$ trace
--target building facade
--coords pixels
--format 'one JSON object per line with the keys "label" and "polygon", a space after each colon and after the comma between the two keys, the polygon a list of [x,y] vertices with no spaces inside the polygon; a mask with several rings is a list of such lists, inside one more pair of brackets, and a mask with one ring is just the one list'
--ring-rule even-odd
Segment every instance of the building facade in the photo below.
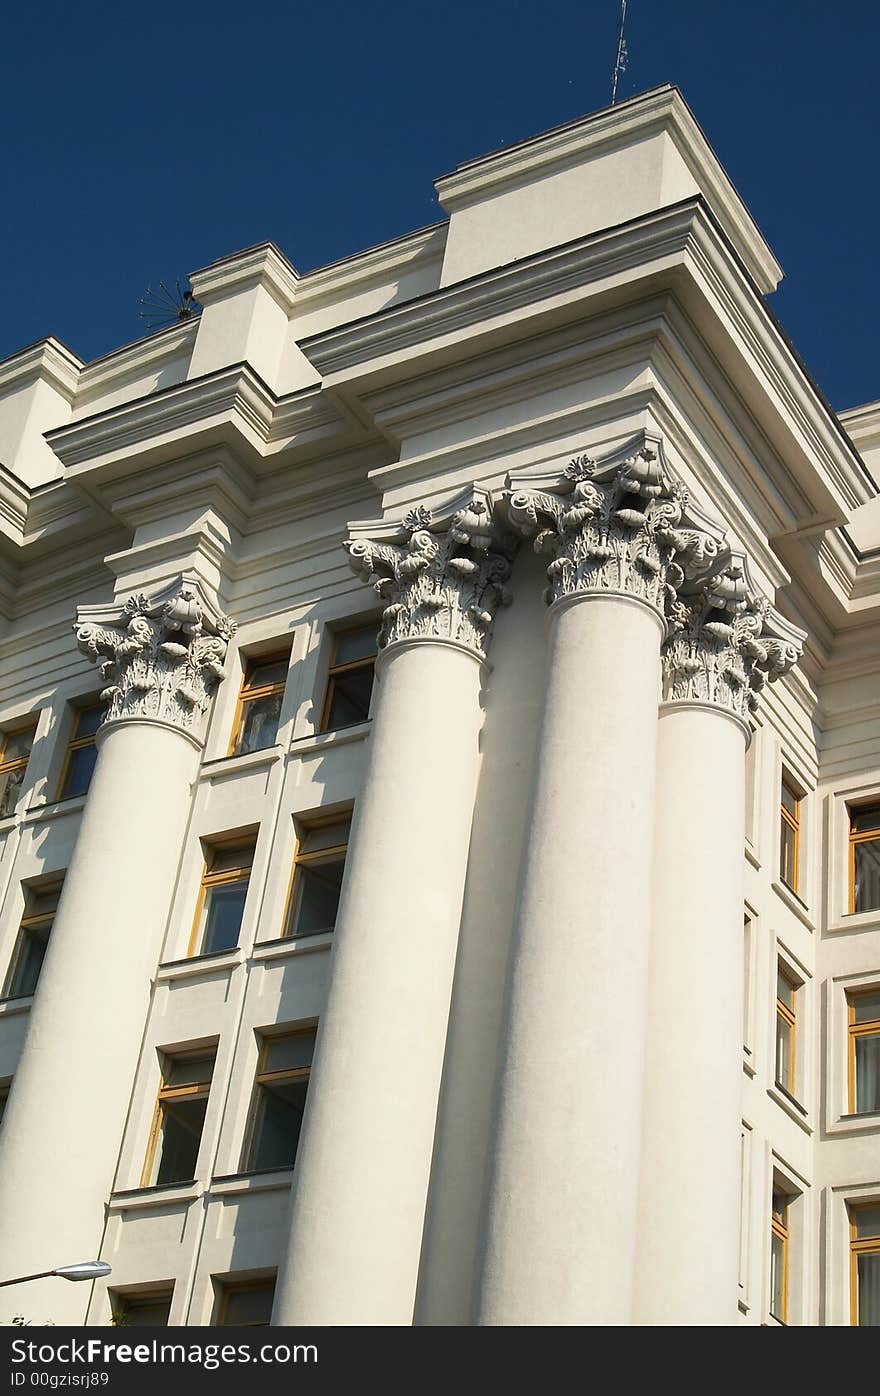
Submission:
{"label": "building facade", "polygon": [[77,1324],[689,1325],[880,1324],[880,495],[880,403],[833,415],[766,306],[782,272],[677,90],[667,86],[457,169],[436,183],[445,221],[302,277],[271,243],[222,259],[191,277],[200,313],[88,365],[50,338],[0,363],[0,1090],[0,1249],[5,1279],[100,1256],[113,1273],[90,1286],[50,1279],[3,1291],[5,1313]]}

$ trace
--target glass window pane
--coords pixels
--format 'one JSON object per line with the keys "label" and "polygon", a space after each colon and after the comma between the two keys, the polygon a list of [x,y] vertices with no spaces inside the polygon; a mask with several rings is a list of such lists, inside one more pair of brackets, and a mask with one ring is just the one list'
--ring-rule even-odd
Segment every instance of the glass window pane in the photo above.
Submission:
{"label": "glass window pane", "polygon": [[251,1167],[255,1169],[290,1167],[294,1164],[305,1104],[308,1082],[303,1079],[268,1085],[262,1083],[258,1088],[260,1095],[258,1110],[257,1129]]}
{"label": "glass window pane", "polygon": [[880,1237],[880,1206],[865,1206],[857,1209],[854,1213],[855,1230],[857,1239],[867,1239]]}
{"label": "glass window pane", "polygon": [[285,684],[290,660],[286,657],[264,662],[255,662],[247,665],[244,689],[250,689],[267,686],[271,684]]}
{"label": "glass window pane", "polygon": [[777,1014],[776,1033],[776,1049],[775,1078],[776,1082],[790,1092],[792,1088],[791,1026],[781,1015]]}
{"label": "glass window pane", "polygon": [[781,1237],[771,1232],[771,1258],[770,1311],[772,1315],[780,1321],[784,1321],[785,1265],[785,1244]]}
{"label": "glass window pane", "polygon": [[255,846],[253,840],[245,843],[215,846],[209,849],[207,858],[208,870],[211,874],[227,871],[233,871],[244,868],[248,868],[252,865]]}
{"label": "glass window pane", "polygon": [[793,984],[779,968],[777,974],[777,998],[790,1009],[793,1009],[794,997],[795,988]]}
{"label": "glass window pane", "polygon": [[772,1195],[772,1211],[774,1218],[778,1220],[782,1225],[787,1225],[787,1210],[789,1203],[788,1195],[778,1189],[774,1188]]}
{"label": "glass window pane", "polygon": [[8,989],[8,997],[12,998],[29,996],[35,992],[45,955],[49,937],[49,926],[43,928],[23,931],[21,947],[13,977]]}
{"label": "glass window pane", "polygon": [[278,692],[244,703],[240,729],[233,754],[238,755],[248,752],[266,749],[275,743],[282,702],[282,693]]}
{"label": "glass window pane", "polygon": [[345,864],[344,856],[333,860],[301,865],[297,868],[295,896],[288,935],[302,937],[332,930],[335,925]]}
{"label": "glass window pane", "polygon": [[70,753],[64,784],[60,798],[66,799],[85,794],[88,790],[98,754],[96,746],[89,744]]}
{"label": "glass window pane", "polygon": [[274,1281],[267,1281],[263,1283],[239,1287],[229,1287],[226,1292],[223,1307],[222,1324],[232,1326],[269,1326],[274,1298],[275,1285]]}
{"label": "glass window pane", "polygon": [[796,817],[798,808],[799,798],[787,783],[783,780],[781,791],[781,801],[782,805],[788,812]]}
{"label": "glass window pane", "polygon": [[162,1101],[160,1107],[162,1115],[161,1133],[157,1151],[154,1182],[158,1184],[191,1181],[195,1176],[195,1170],[207,1105],[208,1096]]}
{"label": "glass window pane", "polygon": [[372,624],[366,627],[338,632],[336,638],[333,666],[346,664],[375,656],[377,651],[378,625]]}
{"label": "glass window pane", "polygon": [[366,720],[368,716],[373,684],[374,670],[372,665],[340,674],[332,679],[332,689],[327,721],[327,730],[332,730]]}
{"label": "glass window pane", "polygon": [[859,912],[880,909],[880,840],[867,840],[853,845],[855,865],[854,872],[854,911]]}
{"label": "glass window pane", "polygon": [[281,1036],[267,1037],[264,1041],[264,1050],[261,1067],[261,1071],[268,1072],[306,1068],[310,1066],[314,1050],[315,1033],[312,1031]]}
{"label": "glass window pane", "polygon": [[346,818],[337,822],[310,826],[303,828],[298,849],[299,854],[314,853],[323,849],[336,847],[347,844],[350,830],[350,819]]}
{"label": "glass window pane", "polygon": [[796,863],[796,839],[795,832],[786,819],[780,818],[780,880],[792,890],[796,889],[797,872]]}
{"label": "glass window pane", "polygon": [[212,1052],[196,1056],[183,1056],[166,1058],[162,1084],[166,1087],[175,1088],[187,1085],[204,1085],[211,1082],[216,1054]]}
{"label": "glass window pane", "polygon": [[857,809],[850,809],[850,816],[851,828],[853,832],[866,832],[872,830],[880,830],[880,805]]}
{"label": "glass window pane", "polygon": [[114,1317],[117,1325],[126,1327],[139,1326],[163,1327],[168,1325],[171,1303],[171,1294],[157,1294],[149,1296],[135,1297],[118,1296],[113,1305]]}
{"label": "glass window pane", "polygon": [[35,732],[34,728],[31,727],[6,734],[2,751],[2,763],[6,763],[19,760],[26,760],[29,756],[33,743]]}
{"label": "glass window pane", "polygon": [[853,1010],[853,1021],[857,1023],[880,1021],[880,993],[865,993],[853,994],[850,999]]}
{"label": "glass window pane", "polygon": [[875,1035],[855,1037],[855,1071],[856,1077],[855,1108],[857,1113],[880,1111],[880,1033]]}
{"label": "glass window pane", "polygon": [[98,704],[78,710],[73,738],[78,739],[94,735],[101,724],[104,714],[104,708],[102,704]]}
{"label": "glass window pane", "polygon": [[210,953],[232,948],[237,945],[249,883],[246,878],[231,883],[210,888],[206,894],[205,929],[201,953]]}
{"label": "glass window pane", "polygon": [[0,817],[12,814],[19,799],[27,768],[23,765],[16,769],[0,772]]}
{"label": "glass window pane", "polygon": [[871,1254],[862,1254],[857,1257],[857,1278],[858,1322],[859,1326],[880,1326],[880,1252]]}

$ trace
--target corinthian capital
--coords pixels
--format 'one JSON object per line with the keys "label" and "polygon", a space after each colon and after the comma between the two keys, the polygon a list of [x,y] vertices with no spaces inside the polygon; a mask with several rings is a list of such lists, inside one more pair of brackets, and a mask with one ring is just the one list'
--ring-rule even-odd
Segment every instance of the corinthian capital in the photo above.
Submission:
{"label": "corinthian capital", "polygon": [[759,594],[749,582],[746,559],[741,555],[731,555],[730,561],[715,575],[703,581],[692,595],[680,596],[670,610],[669,631],[663,654],[665,700],[672,702],[702,702],[718,706],[745,721],[758,704],[758,696],[763,688],[789,671],[800,658],[806,634],[781,616],[766,597]]}
{"label": "corinthian capital", "polygon": [[401,521],[381,521],[352,525],[352,535],[345,543],[353,570],[372,585],[385,604],[379,636],[380,647],[415,638],[455,641],[483,659],[486,654],[492,621],[498,606],[510,601],[507,584],[516,541],[497,527],[490,494],[475,487],[438,516],[422,506],[409,511]]}
{"label": "corinthian capital", "polygon": [[150,600],[141,593],[111,607],[81,607],[74,627],[79,648],[95,664],[106,686],[100,696],[108,705],[105,719],[148,718],[169,722],[200,739],[202,720],[215,689],[224,676],[223,661],[235,625],[212,605],[197,579],[184,576]]}
{"label": "corinthian capital", "polygon": [[660,444],[644,438],[600,463],[583,454],[572,459],[560,474],[539,480],[511,478],[508,499],[509,516],[514,527],[533,540],[536,551],[550,552],[548,602],[591,591],[632,595],[651,605],[662,617],[681,584],[707,571],[721,552],[723,532],[691,505],[686,487],[671,476],[665,464]]}

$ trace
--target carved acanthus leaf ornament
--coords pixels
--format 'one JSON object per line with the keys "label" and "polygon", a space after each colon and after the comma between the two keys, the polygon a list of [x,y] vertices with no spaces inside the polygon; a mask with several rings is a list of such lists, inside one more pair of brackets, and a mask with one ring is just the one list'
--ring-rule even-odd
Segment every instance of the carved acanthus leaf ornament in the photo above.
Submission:
{"label": "carved acanthus leaf ornament", "polygon": [[[435,517],[424,505],[409,511],[387,541],[380,537],[350,537],[345,544],[354,571],[372,585],[385,604],[379,635],[380,648],[411,639],[443,639],[463,645],[483,659],[486,655],[492,621],[498,607],[509,602],[508,582],[516,540],[496,528],[489,496],[476,491],[447,517]],[[373,530],[388,532],[387,523]]]}
{"label": "carved acanthus leaf ornament", "polygon": [[199,738],[202,720],[217,686],[225,675],[223,664],[228,642],[237,627],[208,603],[197,584],[182,578],[176,585],[151,600],[141,593],[130,597],[121,605],[108,609],[89,608],[82,610],[74,627],[79,649],[96,664],[105,686],[100,697],[108,705],[104,721],[127,718],[150,718],[168,722]]}
{"label": "carved acanthus leaf ornament", "polygon": [[585,592],[611,592],[636,596],[664,615],[682,583],[709,570],[720,552],[720,538],[690,515],[688,489],[668,474],[658,451],[647,443],[622,460],[600,465],[584,454],[573,458],[550,489],[513,488],[507,498],[511,524],[534,542],[535,549],[553,554],[547,571],[550,584],[545,597],[550,603]]}

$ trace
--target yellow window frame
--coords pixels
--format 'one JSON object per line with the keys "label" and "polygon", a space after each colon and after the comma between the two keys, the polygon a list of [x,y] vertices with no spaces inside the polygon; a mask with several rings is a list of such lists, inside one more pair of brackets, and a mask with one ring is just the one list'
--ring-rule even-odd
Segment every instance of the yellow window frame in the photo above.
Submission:
{"label": "yellow window frame", "polygon": [[336,678],[340,675],[361,669],[375,670],[376,654],[342,664],[336,664],[336,658],[340,641],[344,636],[361,631],[375,630],[375,625],[371,623],[361,626],[351,626],[334,633],[333,653],[327,676],[327,683],[319,731],[323,733],[329,730],[328,725]]}
{"label": "yellow window frame", "polygon": [[[848,1029],[848,1110],[850,1114],[856,1114],[856,1041],[860,1037],[880,1036],[880,1018],[869,1020],[859,1023],[855,1022],[856,1005],[855,1000],[861,995],[854,993],[847,996]],[[876,994],[876,989],[862,991],[864,994]]]}
{"label": "yellow window frame", "polygon": [[[179,1099],[209,1097],[217,1049],[196,1049],[189,1052],[164,1054],[163,1072],[154,1110],[146,1155],[140,1182],[141,1187],[151,1186],[150,1179],[153,1170],[163,1119],[163,1102]],[[191,1083],[175,1087],[167,1084],[167,1078],[176,1063],[190,1059],[211,1059],[211,1074],[205,1082]]]}
{"label": "yellow window frame", "polygon": [[[252,873],[256,836],[250,839],[242,839],[236,838],[222,841],[212,841],[207,847],[207,856],[205,860],[187,954],[187,959],[197,954],[196,948],[202,916],[207,896],[213,887],[241,881],[249,881]],[[230,869],[226,869],[214,873],[210,872],[209,859],[214,853],[226,849],[234,849],[238,847],[244,850],[250,850],[250,861]]]}
{"label": "yellow window frame", "polygon": [[287,681],[287,673],[283,678],[272,683],[250,686],[248,680],[249,670],[266,665],[290,661],[291,652],[289,648],[284,650],[263,655],[246,657],[243,677],[238,699],[232,733],[227,755],[232,755],[238,742],[245,718],[245,708],[253,702],[279,693],[283,694]]}
{"label": "yellow window frame", "polygon": [[[789,1007],[779,997],[777,991],[776,1002],[776,1010],[777,1018],[781,1017],[790,1027],[789,1072],[789,1082],[776,1081],[775,1084],[781,1086],[791,1095],[795,1095],[797,1051],[797,1013],[795,1007]],[[792,1002],[796,1004],[796,996],[801,984],[794,981],[783,961],[777,963],[777,975],[784,979],[792,990]]]}
{"label": "yellow window frame", "polygon": [[[37,915],[24,915],[21,920],[13,954],[0,997],[7,998],[18,971],[25,948],[28,932],[40,929],[44,926],[48,926],[50,931],[57,913],[57,909]],[[44,894],[61,889],[62,884],[59,882],[25,890],[30,890]]]}
{"label": "yellow window frame", "polygon": [[[790,1204],[790,1198],[786,1197],[783,1213],[781,1217],[773,1210],[771,1201],[771,1237],[775,1236],[782,1244],[782,1315],[771,1313],[773,1317],[786,1326],[788,1319],[790,1242],[790,1229],[788,1225],[788,1215]],[[773,1193],[781,1193],[781,1189],[774,1188]]]}
{"label": "yellow window frame", "polygon": [[[240,1281],[230,1280],[216,1280],[220,1292],[217,1307],[217,1316],[214,1322],[214,1326],[223,1326],[226,1321],[229,1299],[234,1295],[245,1291],[257,1289],[272,1289],[274,1298],[274,1292],[277,1286],[277,1273],[270,1276]],[[251,1323],[234,1325],[238,1327],[260,1327],[265,1325]]]}
{"label": "yellow window frame", "polygon": [[245,1146],[242,1153],[242,1172],[252,1171],[257,1138],[262,1096],[261,1086],[299,1080],[309,1081],[312,1067],[284,1068],[273,1071],[266,1070],[265,1063],[270,1047],[276,1042],[297,1037],[315,1037],[316,1025],[297,1028],[292,1032],[264,1034],[262,1038],[245,1136]]}
{"label": "yellow window frame", "polygon": [[78,739],[76,735],[82,714],[103,708],[103,704],[99,700],[76,708],[73,732],[67,746],[57,789],[57,799],[61,801],[73,753],[78,750],[95,745],[96,733]]}
{"label": "yellow window frame", "polygon": [[[299,888],[300,871],[302,867],[333,860],[347,855],[349,842],[331,846],[309,853],[299,852],[303,841],[298,836],[295,849],[290,881],[286,900],[282,934],[282,938],[288,938],[292,935],[291,922]],[[312,819],[302,825],[303,833],[308,833],[325,826],[351,819],[352,812],[349,811]]]}
{"label": "yellow window frame", "polygon": [[849,807],[849,886],[848,909],[850,914],[854,914],[856,910],[855,902],[856,892],[856,846],[861,843],[872,842],[880,843],[880,828],[870,830],[856,831],[853,827],[853,816],[866,813],[875,809],[880,811],[880,805],[875,804],[860,806]]}
{"label": "yellow window frame", "polygon": [[23,733],[30,732],[32,736],[32,744],[36,734],[37,725],[35,721],[8,728],[0,734],[0,777],[26,769],[29,763],[31,755],[31,748],[26,756],[9,760],[5,760],[5,749],[10,738],[18,737]]}
{"label": "yellow window frame", "polygon": [[880,1202],[850,1205],[850,1278],[851,1326],[859,1326],[858,1297],[858,1256],[862,1254],[880,1254],[880,1236],[859,1238],[857,1234],[857,1213],[880,1208]]}
{"label": "yellow window frame", "polygon": [[783,789],[791,795],[794,805],[794,812],[790,811],[786,808],[784,800],[780,797],[780,813],[782,821],[793,831],[792,859],[792,883],[786,882],[783,876],[781,853],[779,875],[784,885],[797,895],[799,891],[800,875],[800,808],[803,797],[798,794],[790,779],[783,775],[781,784]]}

